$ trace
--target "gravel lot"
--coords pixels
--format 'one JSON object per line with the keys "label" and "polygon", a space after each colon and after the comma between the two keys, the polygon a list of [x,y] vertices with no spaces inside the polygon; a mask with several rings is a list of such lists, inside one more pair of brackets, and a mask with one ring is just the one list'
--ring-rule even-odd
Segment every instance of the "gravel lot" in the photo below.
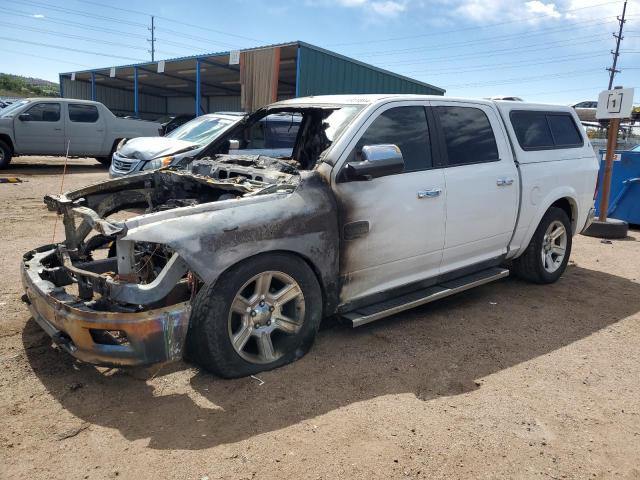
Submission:
{"label": "gravel lot", "polygon": [[[336,325],[324,328],[310,354],[291,366],[259,375],[259,379],[220,380],[184,362],[148,370],[122,371],[79,364],[53,347],[20,301],[19,260],[23,252],[52,240],[55,218],[41,203],[44,193],[60,191],[62,160],[49,158],[18,159],[0,176],[19,176],[25,183],[0,185],[0,230],[2,271],[0,293],[0,478],[128,479],[305,478],[313,479],[432,478],[640,478],[640,230],[631,230],[628,239],[605,244],[594,238],[577,237],[569,270],[555,286],[532,286],[510,278],[355,330]],[[93,160],[73,160],[65,180],[65,190],[107,178],[107,172]],[[56,239],[62,239],[62,227],[58,222]]]}

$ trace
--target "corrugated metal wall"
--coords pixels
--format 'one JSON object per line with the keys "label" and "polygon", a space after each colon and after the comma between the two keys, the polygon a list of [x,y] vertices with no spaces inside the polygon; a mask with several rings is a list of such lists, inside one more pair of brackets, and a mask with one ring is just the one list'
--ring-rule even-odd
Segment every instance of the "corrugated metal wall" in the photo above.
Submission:
{"label": "corrugated metal wall", "polygon": [[241,96],[211,96],[213,97],[208,97],[209,101],[209,112],[211,113],[223,111],[242,111],[241,102]]}
{"label": "corrugated metal wall", "polygon": [[[103,86],[97,83],[96,88],[96,100],[102,103],[115,113],[127,113],[132,114],[134,111],[134,96],[132,91],[130,91]],[[91,83],[83,81],[71,81],[70,78],[62,77],[64,97],[80,99],[91,100]],[[166,103],[164,97],[150,95],[141,93],[139,96],[139,112],[143,117],[149,114],[164,114],[166,109]]]}
{"label": "corrugated metal wall", "polygon": [[[203,97],[201,103],[203,111],[207,113],[211,113],[223,111],[242,111],[241,107],[240,96],[211,96],[207,97]],[[195,108],[195,97],[167,97],[167,113],[173,114],[193,113]]]}
{"label": "corrugated metal wall", "polygon": [[297,91],[299,96],[318,95],[326,94],[369,93],[427,94],[432,95],[442,95],[442,91],[396,77],[366,66],[301,45],[299,48],[298,67],[299,74]]}

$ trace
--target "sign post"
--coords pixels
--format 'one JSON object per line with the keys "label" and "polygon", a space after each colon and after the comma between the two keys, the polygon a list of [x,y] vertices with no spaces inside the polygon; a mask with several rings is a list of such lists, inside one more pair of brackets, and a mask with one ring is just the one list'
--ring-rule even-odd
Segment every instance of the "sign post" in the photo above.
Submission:
{"label": "sign post", "polygon": [[609,204],[609,200],[613,160],[617,144],[617,138],[621,118],[630,118],[632,112],[634,92],[633,88],[625,89],[617,87],[612,90],[605,90],[599,94],[596,116],[597,119],[610,119],[608,130],[607,145],[605,160],[605,167],[602,178],[602,192],[599,213],[599,222],[606,222]]}
{"label": "sign post", "polygon": [[609,203],[614,155],[616,150],[617,138],[621,119],[629,118],[632,112],[634,91],[632,88],[625,89],[617,87],[612,90],[602,91],[599,95],[596,115],[596,119],[600,120],[609,119],[604,171],[601,177],[601,195],[599,209],[599,217],[590,227],[587,234],[608,238],[617,238],[626,236],[628,225],[621,221],[607,218]]}
{"label": "sign post", "polygon": [[607,145],[605,159],[605,166],[602,178],[602,191],[599,212],[599,221],[604,222],[606,221],[609,204],[613,160],[617,144],[617,137],[620,123],[620,119],[616,118],[612,118],[608,126]]}

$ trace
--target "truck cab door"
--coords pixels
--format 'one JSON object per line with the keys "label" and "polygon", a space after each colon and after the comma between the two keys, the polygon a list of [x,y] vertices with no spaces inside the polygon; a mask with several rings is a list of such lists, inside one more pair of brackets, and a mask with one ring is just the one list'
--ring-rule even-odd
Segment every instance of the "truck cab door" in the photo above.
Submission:
{"label": "truck cab door", "polygon": [[60,102],[50,101],[44,101],[33,104],[14,117],[14,129],[17,151],[21,154],[60,155],[65,154],[64,141],[64,120],[62,116],[62,106]]}
{"label": "truck cab door", "polygon": [[431,102],[439,133],[440,149],[443,153],[444,175],[447,190],[446,227],[442,267],[442,274],[470,266],[495,261],[505,254],[515,227],[519,201],[519,176],[503,125],[495,110],[488,105],[463,102],[438,101]]}
{"label": "truck cab door", "polygon": [[66,137],[65,146],[68,142],[70,155],[89,156],[101,156],[108,155],[111,145],[105,146],[105,120],[100,114],[96,105],[90,104],[73,103],[69,102],[67,105],[68,112],[66,116]]}
{"label": "truck cab door", "polygon": [[[362,126],[359,137],[352,139],[335,167],[332,182],[340,213],[340,269],[342,285],[340,299],[342,304],[364,299],[376,293],[389,290],[429,278],[435,278],[439,272],[444,241],[445,211],[445,188],[443,170],[435,164],[432,149],[433,130],[428,119],[427,102],[394,102],[380,107]],[[345,181],[342,173],[348,162],[359,161],[364,145],[393,144],[400,148],[405,164],[403,172],[367,180]]]}

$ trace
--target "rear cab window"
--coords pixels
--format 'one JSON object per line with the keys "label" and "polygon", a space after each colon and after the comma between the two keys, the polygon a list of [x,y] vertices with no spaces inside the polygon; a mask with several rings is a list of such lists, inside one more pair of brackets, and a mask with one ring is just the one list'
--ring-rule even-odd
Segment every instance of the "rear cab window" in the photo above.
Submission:
{"label": "rear cab window", "polygon": [[446,159],[446,165],[451,166],[500,161],[496,139],[488,117],[482,109],[474,107],[460,106],[436,106],[434,110],[442,131],[442,136],[444,140],[444,151]]}
{"label": "rear cab window", "polygon": [[68,113],[70,122],[85,123],[94,123],[98,121],[99,117],[98,109],[95,105],[79,104],[68,104]]}
{"label": "rear cab window", "polygon": [[567,112],[539,111],[531,111],[515,110],[510,113],[510,120],[521,148],[526,151],[571,148],[578,148],[584,146],[584,140],[571,114]]}

